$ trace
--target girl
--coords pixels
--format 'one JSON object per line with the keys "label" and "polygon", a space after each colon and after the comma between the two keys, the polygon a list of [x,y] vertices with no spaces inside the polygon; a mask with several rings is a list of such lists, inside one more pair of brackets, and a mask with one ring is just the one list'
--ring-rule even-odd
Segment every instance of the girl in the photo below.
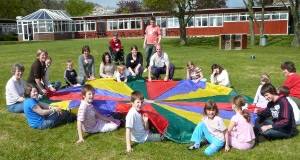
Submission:
{"label": "girl", "polygon": [[242,107],[246,104],[245,100],[242,96],[238,95],[233,98],[232,103],[232,108],[236,113],[231,119],[228,129],[225,135],[226,139],[225,151],[229,151],[231,146],[232,147],[241,150],[245,150],[250,149],[254,146],[255,142],[255,136],[254,132],[253,127],[250,122],[250,115],[244,110],[242,110]]}
{"label": "girl", "polygon": [[193,145],[189,147],[189,150],[192,150],[200,148],[200,144],[202,140],[207,140],[210,145],[205,149],[204,154],[210,156],[219,151],[224,145],[225,140],[224,135],[226,128],[225,126],[222,118],[218,116],[218,109],[216,103],[210,100],[205,104],[204,111],[204,116],[202,122],[199,123],[194,130],[191,139],[191,141],[195,143]]}
{"label": "girl", "polygon": [[114,78],[118,81],[116,82],[127,82],[127,75],[126,71],[127,73],[126,68],[126,66],[122,65],[121,65],[117,67],[117,69],[114,74]]}
{"label": "girl", "polygon": [[117,129],[120,123],[119,121],[111,118],[106,117],[97,112],[94,108],[93,104],[92,104],[94,96],[94,88],[90,85],[85,85],[82,89],[81,91],[83,100],[81,102],[78,110],[77,121],[77,128],[79,140],[75,143],[79,143],[84,142],[82,131],[89,133],[106,132],[112,131]]}
{"label": "girl", "polygon": [[107,52],[105,52],[102,56],[102,61],[99,68],[100,77],[105,78],[112,78],[115,71],[115,66],[112,62],[112,60],[110,54]]}
{"label": "girl", "polygon": [[67,60],[67,61],[66,65],[67,63],[66,70],[64,72],[64,78],[66,83],[68,87],[73,86],[73,87],[78,86],[79,86],[81,85],[77,83],[77,73],[75,69],[73,69],[73,64],[72,60]]}
{"label": "girl", "polygon": [[203,76],[202,69],[194,65],[195,64],[191,61],[188,61],[187,66],[187,71],[186,71],[187,73],[186,78],[187,80],[191,80],[195,83],[199,82],[200,80],[204,78]]}
{"label": "girl", "polygon": [[61,110],[60,108],[46,105],[43,103],[39,103],[37,100],[38,96],[38,92],[37,89],[30,84],[28,84],[25,89],[25,98],[26,98],[24,102],[24,112],[28,123],[31,128],[40,129],[52,128],[60,124],[74,121],[75,120],[75,116],[71,115],[70,112]]}
{"label": "girl", "polygon": [[136,45],[135,45],[131,47],[131,53],[128,54],[126,58],[126,66],[128,70],[130,75],[133,76],[141,76],[143,72],[143,57],[141,53],[139,51],[138,53],[138,49]]}
{"label": "girl", "polygon": [[261,110],[267,107],[268,102],[264,96],[260,94],[261,88],[262,86],[267,83],[271,83],[270,76],[268,74],[264,73],[260,76],[260,84],[257,89],[257,90],[253,103],[256,107],[259,107],[255,109],[255,113],[256,112],[259,110]]}
{"label": "girl", "polygon": [[43,80],[44,85],[48,87],[50,91],[54,92],[60,88],[61,84],[61,82],[60,81],[56,81],[51,83],[49,80],[49,77],[50,67],[52,63],[52,59],[49,55],[46,59],[45,64],[45,68],[46,66],[45,71],[46,69],[45,73],[44,82]]}
{"label": "girl", "polygon": [[85,80],[94,80],[95,78],[95,71],[94,62],[94,58],[90,53],[90,47],[86,45],[87,46],[83,46],[82,50],[82,54],[79,56],[78,61],[79,70],[78,81],[80,84],[84,84]]}
{"label": "girl", "polygon": [[217,64],[213,64],[211,67],[212,74],[211,75],[210,80],[211,78],[211,83],[218,85],[227,86],[225,87],[230,87],[230,82],[228,72],[219,65]]}

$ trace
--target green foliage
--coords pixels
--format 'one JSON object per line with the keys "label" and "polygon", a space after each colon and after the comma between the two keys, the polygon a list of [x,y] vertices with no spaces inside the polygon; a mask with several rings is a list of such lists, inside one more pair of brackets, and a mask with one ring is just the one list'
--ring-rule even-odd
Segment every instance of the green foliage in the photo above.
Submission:
{"label": "green foliage", "polygon": [[11,33],[8,34],[0,35],[0,41],[17,41],[18,39],[17,34]]}
{"label": "green foliage", "polygon": [[16,19],[16,16],[25,16],[37,10],[42,7],[42,4],[40,0],[11,0],[7,1],[5,0],[0,0],[0,18]]}
{"label": "green foliage", "polygon": [[86,2],[83,0],[68,0],[65,4],[65,8],[68,13],[72,16],[82,16],[87,15],[92,12],[93,8],[94,8],[94,4],[92,3]]}
{"label": "green foliage", "polygon": [[118,8],[116,9],[116,13],[130,13],[139,12],[143,11],[141,2],[138,0],[132,0],[126,1],[122,0],[124,1],[119,1],[117,4]]}

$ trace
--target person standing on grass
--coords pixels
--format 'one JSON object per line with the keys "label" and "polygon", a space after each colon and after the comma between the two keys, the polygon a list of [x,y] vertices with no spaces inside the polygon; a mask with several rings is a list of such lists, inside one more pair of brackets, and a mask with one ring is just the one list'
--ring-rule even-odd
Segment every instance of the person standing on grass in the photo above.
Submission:
{"label": "person standing on grass", "polygon": [[212,84],[220,85],[228,87],[232,86],[230,84],[229,75],[227,71],[228,70],[223,69],[223,67],[222,67],[218,64],[213,64],[211,67],[212,74],[211,75],[210,79]]}
{"label": "person standing on grass", "polygon": [[266,108],[262,111],[258,113],[257,114],[257,118],[255,124],[255,130],[256,137],[257,139],[260,134],[268,139],[276,139],[289,138],[297,134],[297,131],[294,116],[293,110],[291,105],[285,96],[282,96],[278,94],[276,89],[272,84],[268,83],[263,85],[261,89],[261,93],[269,102]]}
{"label": "person standing on grass", "polygon": [[118,37],[118,33],[116,31],[114,34],[113,32],[113,36],[112,38],[109,42],[109,50],[111,54],[111,58],[112,58],[114,64],[117,65],[125,64],[124,61],[124,56],[123,47],[121,43],[121,41]]}
{"label": "person standing on grass", "polygon": [[148,115],[144,113],[141,111],[143,107],[144,97],[141,92],[137,91],[133,91],[131,95],[131,105],[132,105],[129,111],[126,116],[126,151],[131,153],[132,149],[132,141],[136,143],[140,143],[157,141],[161,141],[164,137],[159,134],[155,134],[150,132],[149,129]]}
{"label": "person standing on grass", "polygon": [[107,52],[105,52],[102,56],[102,62],[100,63],[99,72],[101,78],[113,78],[114,73],[116,68],[114,64],[112,63],[112,59],[109,53]]}
{"label": "person standing on grass", "polygon": [[161,74],[165,74],[164,81],[173,80],[173,77],[175,68],[173,64],[171,63],[170,62],[167,53],[163,52],[161,47],[162,46],[158,45],[156,47],[156,53],[155,53],[151,56],[150,63],[148,69],[149,69],[148,74],[148,81],[152,81],[151,74],[155,76],[153,77],[158,80]]}
{"label": "person standing on grass", "polygon": [[21,79],[25,69],[23,65],[21,64],[14,64],[12,67],[11,74],[12,72],[12,76],[8,81],[5,88],[6,102],[7,108],[9,112],[19,113],[23,113],[24,111],[24,102],[25,98],[24,95],[25,85],[25,81]]}
{"label": "person standing on grass", "polygon": [[287,86],[290,92],[290,97],[295,101],[299,108],[300,106],[300,75],[296,73],[296,68],[294,63],[290,61],[287,61],[281,64],[281,69],[283,73],[286,78],[282,86]]}
{"label": "person standing on grass", "polygon": [[144,41],[143,46],[145,50],[146,62],[146,66],[144,72],[147,72],[148,67],[150,63],[150,59],[153,53],[155,53],[156,49],[155,50],[156,45],[160,44],[161,38],[161,34],[160,27],[155,24],[155,17],[151,17],[150,21],[150,25],[149,25],[146,27]]}
{"label": "person standing on grass", "polygon": [[82,49],[82,54],[79,56],[78,60],[79,72],[78,79],[78,83],[83,84],[84,84],[86,80],[94,80],[95,78],[95,73],[94,58],[90,53],[90,47],[88,45],[84,45]]}
{"label": "person standing on grass", "polygon": [[242,96],[238,95],[233,98],[232,103],[232,108],[235,112],[236,114],[231,118],[230,123],[228,127],[228,129],[225,135],[226,143],[225,147],[225,151],[229,151],[231,146],[232,147],[241,150],[246,150],[250,149],[254,146],[255,142],[255,136],[252,124],[250,122],[250,114],[246,111],[241,109],[244,105],[245,107],[246,102],[244,98]]}
{"label": "person standing on grass", "polygon": [[77,127],[78,137],[79,137],[76,143],[80,143],[84,142],[83,135],[82,131],[83,132],[92,133],[104,132],[108,132],[116,130],[120,124],[120,121],[112,118],[107,117],[99,113],[94,107],[92,103],[94,98],[95,90],[91,85],[84,85],[81,91],[82,97],[82,99],[78,110],[77,119]]}
{"label": "person standing on grass", "polygon": [[31,84],[38,89],[39,94],[44,95],[47,93],[48,88],[49,87],[43,84],[45,76],[46,68],[45,62],[48,56],[48,53],[45,51],[41,49],[40,49],[37,51],[36,58],[35,62],[31,65],[31,69],[29,75],[27,83]]}
{"label": "person standing on grass", "polygon": [[141,76],[143,72],[143,57],[141,53],[137,51],[139,50],[138,49],[136,45],[133,45],[131,48],[131,52],[127,55],[126,60],[126,66],[129,72],[130,76],[134,76],[133,77],[137,76]]}

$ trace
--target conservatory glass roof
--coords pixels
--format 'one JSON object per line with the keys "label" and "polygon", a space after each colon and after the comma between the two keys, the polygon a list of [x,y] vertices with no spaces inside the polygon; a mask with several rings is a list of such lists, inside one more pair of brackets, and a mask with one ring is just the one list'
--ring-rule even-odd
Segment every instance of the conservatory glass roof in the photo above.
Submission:
{"label": "conservatory glass roof", "polygon": [[70,17],[65,11],[61,10],[55,10],[43,9],[39,9],[39,10],[28,15],[22,18],[21,20],[65,20],[69,21],[72,20]]}

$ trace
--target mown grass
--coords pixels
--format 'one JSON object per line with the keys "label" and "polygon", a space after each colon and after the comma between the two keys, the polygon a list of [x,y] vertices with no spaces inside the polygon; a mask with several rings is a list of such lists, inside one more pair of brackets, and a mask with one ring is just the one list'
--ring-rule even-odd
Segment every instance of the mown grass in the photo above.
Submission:
{"label": "mown grass", "polygon": [[[201,159],[206,157],[202,154],[204,147],[197,151],[188,151],[185,144],[177,144],[170,141],[166,141],[158,143],[150,143],[134,146],[134,152],[130,154],[125,154],[125,131],[123,127],[117,131],[111,133],[88,135],[84,144],[76,145],[77,136],[75,123],[62,126],[52,129],[42,131],[34,130],[28,127],[23,114],[14,114],[6,112],[5,101],[5,85],[10,76],[10,66],[17,62],[22,63],[26,66],[24,79],[27,79],[30,67],[35,58],[35,53],[38,48],[42,48],[47,49],[53,60],[50,76],[52,80],[63,80],[63,73],[67,59],[73,59],[75,66],[77,63],[77,58],[81,51],[81,47],[86,44],[90,46],[92,54],[96,60],[97,75],[100,62],[100,55],[107,50],[108,39],[89,39],[85,40],[73,40],[17,43],[7,43],[0,45],[0,86],[1,90],[0,95],[0,159],[112,159]],[[223,51],[218,49],[218,38],[192,38],[188,46],[178,46],[178,39],[163,39],[162,43],[164,50],[168,53],[171,60],[176,66],[175,79],[183,79],[185,76],[185,64],[190,59],[203,68],[205,77],[209,78],[211,64],[218,63],[228,70],[233,86],[239,93],[253,97],[259,82],[259,75],[264,72],[269,73],[275,86],[281,85],[284,78],[280,69],[280,63],[286,60],[293,60],[299,68],[300,60],[300,50],[289,46],[292,37],[286,36],[280,36],[276,37],[269,37],[269,45],[266,47],[255,47],[237,51]],[[300,135],[287,140],[280,140],[261,143],[253,149],[248,151],[240,151],[234,150],[229,153],[223,151],[208,159],[297,159],[300,155],[299,151],[300,147]],[[127,54],[131,45],[136,44],[143,53],[142,39],[122,39]],[[255,55],[257,59],[251,59],[250,55]]]}

